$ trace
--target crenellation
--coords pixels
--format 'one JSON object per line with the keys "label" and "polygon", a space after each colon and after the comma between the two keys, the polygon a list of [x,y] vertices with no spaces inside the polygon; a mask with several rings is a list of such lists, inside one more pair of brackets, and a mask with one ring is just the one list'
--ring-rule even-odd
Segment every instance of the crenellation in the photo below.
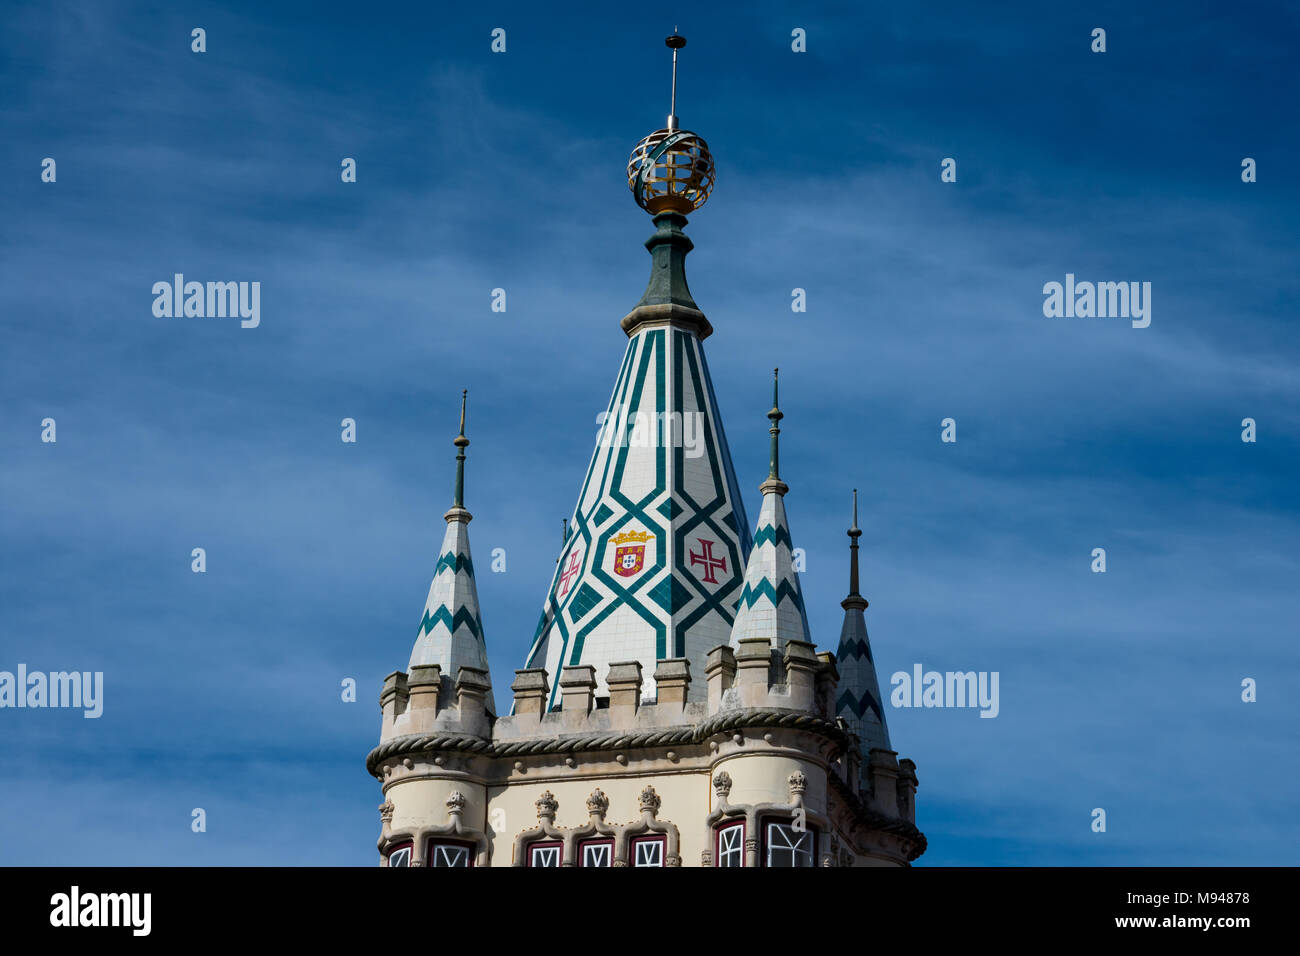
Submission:
{"label": "crenellation", "polygon": [[741,707],[756,707],[766,705],[769,694],[772,650],[770,638],[746,638],[739,641],[739,648],[735,653],[737,670],[735,686],[739,693]]}
{"label": "crenellation", "polygon": [[727,645],[721,645],[709,651],[706,664],[706,677],[708,689],[707,706],[709,713],[715,713],[722,709],[725,692],[732,688],[735,682],[737,667],[734,651]]}
{"label": "crenellation", "polygon": [[511,686],[514,697],[514,717],[517,724],[521,726],[539,724],[546,707],[546,701],[550,691],[547,673],[543,667],[535,669],[519,669],[515,671],[516,677]]}
{"label": "crenellation", "polygon": [[597,686],[594,665],[576,665],[563,668],[560,680],[562,723],[566,729],[576,729],[586,725],[593,710],[594,692]]}
{"label": "crenellation", "polygon": [[689,662],[683,658],[658,660],[654,676],[656,687],[656,704],[664,716],[671,712],[679,715],[687,703],[691,681]]}
{"label": "crenellation", "polygon": [[382,715],[381,730],[381,739],[391,736],[397,719],[406,713],[409,699],[409,693],[406,672],[395,671],[386,676],[380,696],[380,703]]}
{"label": "crenellation", "polygon": [[628,726],[634,721],[641,705],[643,681],[641,664],[637,661],[611,663],[607,673],[606,682],[610,692],[609,707],[611,721],[614,726]]}
{"label": "crenellation", "polygon": [[405,726],[405,732],[415,733],[424,732],[433,728],[437,714],[442,687],[442,678],[440,665],[419,665],[411,667],[407,677],[409,696]]}

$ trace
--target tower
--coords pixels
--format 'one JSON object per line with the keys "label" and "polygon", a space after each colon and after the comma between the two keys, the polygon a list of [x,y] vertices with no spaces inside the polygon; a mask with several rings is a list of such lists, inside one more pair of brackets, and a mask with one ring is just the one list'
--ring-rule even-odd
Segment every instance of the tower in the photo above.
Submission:
{"label": "tower", "polygon": [[453,506],[408,670],[388,674],[381,693],[381,739],[365,764],[384,789],[378,851],[382,866],[781,867],[907,865],[926,850],[925,836],[915,827],[915,765],[892,752],[884,728],[857,722],[865,702],[880,704],[857,584],[856,498],[850,588],[839,658],[813,644],[795,562],[779,464],[780,408],[776,370],[769,419],[769,463],[756,530],[751,535],[702,346],[713,330],[685,283],[686,218],[708,200],[716,170],[704,139],[677,126],[676,62],[685,39],[673,33],[673,90],[667,125],[637,143],[626,171],[635,202],[653,217],[650,281],[640,301],[621,321],[628,345],[523,667],[514,673],[512,706],[498,710],[488,672],[464,507],[465,396],[462,403]]}

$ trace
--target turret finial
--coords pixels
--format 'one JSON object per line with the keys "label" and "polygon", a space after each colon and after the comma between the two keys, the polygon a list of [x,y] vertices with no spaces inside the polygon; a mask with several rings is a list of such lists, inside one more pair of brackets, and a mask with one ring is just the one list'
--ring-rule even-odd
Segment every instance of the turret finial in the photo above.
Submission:
{"label": "turret finial", "polygon": [[686,39],[678,34],[675,26],[674,33],[665,39],[666,45],[672,49],[672,82],[670,106],[670,112],[667,118],[667,130],[672,131],[677,129],[678,118],[675,113],[677,82],[677,51],[686,45]]}
{"label": "turret finial", "polygon": [[778,384],[779,368],[775,368],[773,379],[773,406],[767,416],[771,423],[770,432],[771,438],[769,479],[779,479],[779,421],[784,417],[779,409]]}
{"label": "turret finial", "polygon": [[858,513],[857,488],[853,491],[853,519],[851,528],[847,532],[851,540],[850,577],[850,593],[841,604],[846,610],[854,607],[864,609],[869,606],[868,601],[859,594],[859,548],[858,539],[862,533],[858,526]]}
{"label": "turret finial", "polygon": [[452,508],[445,514],[449,521],[460,517],[468,522],[470,516],[464,505],[464,463],[466,459],[465,449],[471,443],[465,434],[465,425],[467,398],[467,389],[462,391],[462,402],[459,432],[453,443],[459,451],[456,457],[457,465]]}
{"label": "turret finial", "polygon": [[788,487],[779,477],[779,438],[780,430],[779,423],[784,417],[779,408],[778,389],[779,368],[775,368],[773,378],[773,405],[767,416],[771,424],[769,431],[770,435],[770,453],[769,474],[766,480],[760,486],[760,492],[765,493],[774,492],[783,495],[788,491]]}
{"label": "turret finial", "polygon": [[677,75],[677,52],[687,44],[685,38],[675,32],[664,40],[672,52],[672,80],[670,110],[665,127],[646,136],[634,148],[627,167],[628,184],[638,204],[653,216],[668,212],[684,216],[703,206],[714,185],[714,163],[704,139],[692,131],[680,129],[676,109]]}

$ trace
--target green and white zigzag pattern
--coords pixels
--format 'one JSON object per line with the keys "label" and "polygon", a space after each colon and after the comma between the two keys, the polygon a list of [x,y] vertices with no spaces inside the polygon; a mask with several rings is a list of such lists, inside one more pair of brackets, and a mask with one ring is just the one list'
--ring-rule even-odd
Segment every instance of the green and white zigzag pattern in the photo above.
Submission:
{"label": "green and white zigzag pattern", "polygon": [[891,749],[885,714],[883,709],[877,673],[872,656],[863,611],[859,608],[849,607],[846,611],[837,654],[837,668],[840,675],[836,704],[837,716],[843,717],[861,740],[861,750],[864,761],[872,748]]}
{"label": "green and white zigzag pattern", "polygon": [[770,491],[764,497],[731,638],[732,647],[738,649],[741,638],[767,637],[779,652],[789,640],[811,641],[798,575],[794,568],[791,540],[782,495]]}
{"label": "green and white zigzag pattern", "polygon": [[[562,666],[594,664],[599,694],[607,693],[605,679],[610,662],[640,661],[645,682],[643,694],[653,694],[653,673],[658,659],[686,657],[691,665],[691,699],[705,698],[704,664],[709,650],[729,639],[751,541],[703,350],[696,334],[679,328],[643,328],[629,340],[623,361],[546,601],[525,666],[546,668],[551,688],[550,707],[557,705]],[[626,576],[616,573],[617,534],[645,532],[643,567]],[[675,416],[696,416],[699,455],[688,455]],[[659,440],[658,422],[673,422],[670,441]]]}
{"label": "green and white zigzag pattern", "polygon": [[[410,661],[410,666],[440,665],[442,675],[453,687],[461,666],[488,670],[488,664],[471,557],[467,521],[449,521]],[[489,689],[487,696],[487,708],[490,713],[496,713],[493,695]]]}

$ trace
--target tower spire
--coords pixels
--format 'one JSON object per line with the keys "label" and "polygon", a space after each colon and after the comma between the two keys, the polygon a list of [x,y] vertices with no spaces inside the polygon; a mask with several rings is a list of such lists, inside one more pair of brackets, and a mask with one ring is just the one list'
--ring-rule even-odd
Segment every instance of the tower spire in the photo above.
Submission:
{"label": "tower spire", "polygon": [[672,49],[672,87],[670,107],[670,112],[667,118],[667,128],[670,132],[677,130],[678,120],[675,109],[677,85],[677,51],[686,45],[686,39],[678,34],[675,26],[674,33],[665,39],[666,45]]}
{"label": "tower spire", "polygon": [[[410,667],[439,665],[444,694],[451,694],[461,668],[467,667],[487,674],[488,666],[467,527],[473,516],[464,507],[464,475],[465,449],[470,443],[465,434],[467,390],[463,390],[459,432],[453,443],[457,449],[453,505],[444,516],[447,526],[410,660]],[[495,714],[495,705],[489,682],[486,694],[486,706],[489,713]]]}
{"label": "tower spire", "polygon": [[788,486],[779,478],[779,437],[780,431],[779,422],[785,417],[779,408],[778,389],[779,368],[775,368],[773,378],[773,405],[767,416],[770,422],[770,448],[769,475],[758,490],[764,494],[771,492],[782,495],[788,492]]}
{"label": "tower spire", "polygon": [[758,488],[764,497],[732,632],[731,645],[738,648],[740,639],[752,637],[770,637],[775,648],[780,649],[791,640],[812,643],[794,558],[793,546],[783,500],[789,487],[779,478],[779,423],[783,416],[779,408],[778,383],[779,369],[774,369],[772,407],[767,416],[771,424],[769,476]]}
{"label": "tower spire", "polygon": [[869,606],[868,601],[859,594],[859,548],[858,539],[862,533],[858,526],[858,512],[857,489],[853,489],[853,518],[852,525],[847,533],[851,540],[850,551],[850,585],[848,597],[840,604],[846,610],[854,608],[864,610]]}
{"label": "tower spire", "polygon": [[640,301],[620,323],[630,338],[647,323],[685,329],[702,340],[712,333],[712,326],[692,298],[685,276],[684,261],[693,244],[683,231],[687,216],[705,204],[713,188],[715,176],[714,161],[703,138],[691,131],[679,128],[676,113],[676,52],[685,45],[686,39],[675,33],[664,40],[673,51],[673,78],[671,106],[666,126],[642,138],[633,149],[626,170],[629,187],[638,205],[654,217],[656,232],[644,243],[652,256],[651,278]]}
{"label": "tower spire", "polygon": [[836,706],[837,716],[844,718],[860,740],[861,768],[868,768],[871,749],[891,750],[879,684],[866,626],[864,612],[869,602],[859,594],[859,550],[858,539],[862,533],[858,526],[857,492],[853,491],[853,521],[848,533],[850,540],[850,593],[841,604],[845,612],[836,658],[840,676]]}
{"label": "tower spire", "polygon": [[465,425],[467,394],[467,389],[462,392],[462,403],[460,417],[460,427],[458,436],[452,441],[459,451],[456,457],[457,465],[452,511],[464,511],[463,495],[464,487],[464,463],[466,459],[465,449],[471,443],[465,435]]}

